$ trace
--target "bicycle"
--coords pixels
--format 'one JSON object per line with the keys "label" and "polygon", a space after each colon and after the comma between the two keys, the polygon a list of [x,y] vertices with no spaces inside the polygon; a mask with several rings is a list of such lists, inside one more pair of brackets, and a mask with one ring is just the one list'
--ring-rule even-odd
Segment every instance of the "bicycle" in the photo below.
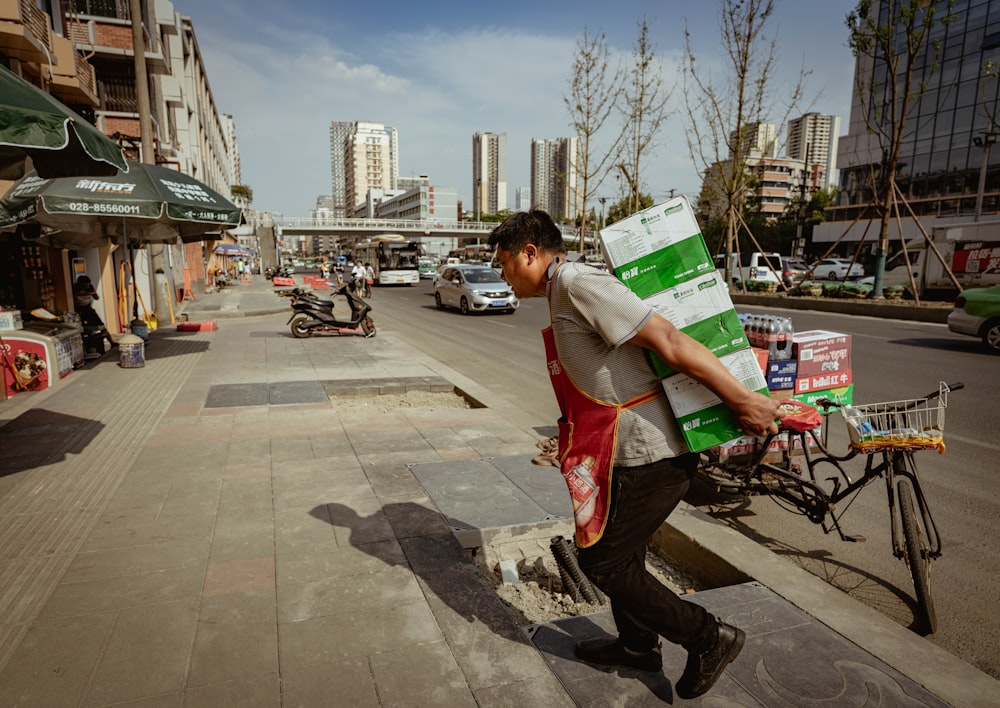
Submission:
{"label": "bicycle", "polygon": [[[915,589],[919,621],[933,634],[938,626],[930,585],[930,562],[941,555],[940,537],[920,484],[914,452],[932,449],[944,452],[943,434],[948,393],[965,387],[963,383],[939,384],[938,390],[920,398],[869,404],[843,405],[822,398],[816,403],[824,412],[821,424],[806,430],[794,429],[786,418],[779,426],[779,431],[754,440],[750,454],[724,456],[722,446],[703,453],[699,471],[718,491],[749,495],[766,495],[789,504],[829,534],[835,530],[843,541],[863,542],[863,536],[846,534],[839,522],[863,487],[879,478],[885,479],[893,555],[906,563]],[[830,410],[839,410],[847,426],[849,445],[846,455],[834,455],[828,448]],[[841,464],[862,454],[867,455],[863,475],[853,481]],[[842,509],[837,506],[850,497]]]}

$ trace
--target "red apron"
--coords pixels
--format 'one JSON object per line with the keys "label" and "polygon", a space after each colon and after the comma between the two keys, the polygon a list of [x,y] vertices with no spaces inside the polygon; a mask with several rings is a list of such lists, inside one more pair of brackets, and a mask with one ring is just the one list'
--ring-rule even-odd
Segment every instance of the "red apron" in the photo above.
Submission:
{"label": "red apron", "polygon": [[572,500],[576,525],[576,544],[582,548],[595,544],[602,536],[608,516],[614,457],[620,412],[651,400],[662,393],[656,388],[619,405],[597,400],[580,391],[566,372],[560,361],[551,326],[542,331],[546,354],[548,371],[562,416],[559,422],[559,446],[558,451],[562,474],[566,482]]}

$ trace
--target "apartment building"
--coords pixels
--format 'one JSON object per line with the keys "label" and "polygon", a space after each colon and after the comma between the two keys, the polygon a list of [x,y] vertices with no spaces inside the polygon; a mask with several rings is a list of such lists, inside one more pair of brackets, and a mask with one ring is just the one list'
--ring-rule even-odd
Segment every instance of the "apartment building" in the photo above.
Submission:
{"label": "apartment building", "polygon": [[564,137],[552,139],[532,139],[531,144],[530,173],[532,205],[546,211],[556,220],[575,219],[582,211],[582,198],[579,175],[577,168],[579,138],[575,137]]}
{"label": "apartment building", "polygon": [[[197,178],[223,195],[230,196],[233,175],[239,172],[234,123],[223,116],[215,102],[191,19],[177,14],[170,0],[140,0],[141,22],[145,44],[143,53],[150,99],[150,126],[153,138],[153,154],[143,156],[131,17],[128,3],[103,0],[0,0],[0,61],[13,72],[49,92],[122,145],[130,159],[153,161]],[[116,319],[114,289],[116,270],[123,251],[110,242],[99,246],[79,244],[79,248],[53,249],[46,257],[60,293],[55,303],[59,309],[70,309],[71,277],[67,259],[73,259],[75,272],[86,271],[104,290],[102,299],[112,310],[103,314],[106,322]],[[205,284],[205,264],[212,256],[202,243],[170,246],[168,279],[173,283]],[[141,278],[137,281],[147,302],[152,302],[151,285]],[[6,245],[20,236],[0,236]],[[138,251],[139,265],[152,273],[141,261],[146,251]]]}
{"label": "apartment building", "polygon": [[507,209],[507,133],[473,133],[473,162],[472,169],[473,211],[476,218],[484,214],[494,214]]}
{"label": "apartment building", "polygon": [[840,120],[839,116],[821,114],[813,112],[788,121],[787,132],[786,156],[799,161],[822,165],[826,179],[822,189],[831,189],[837,186],[837,157],[839,142]]}
{"label": "apartment building", "polygon": [[370,189],[397,190],[398,171],[398,131],[381,123],[362,121],[358,121],[352,124],[352,129],[344,141],[344,173],[345,185],[344,200],[348,216],[353,215],[356,207],[364,202]]}

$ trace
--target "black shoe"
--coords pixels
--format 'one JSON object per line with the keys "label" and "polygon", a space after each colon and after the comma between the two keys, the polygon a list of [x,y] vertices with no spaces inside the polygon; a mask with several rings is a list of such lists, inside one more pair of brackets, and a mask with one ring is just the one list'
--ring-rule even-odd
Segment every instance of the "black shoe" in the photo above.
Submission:
{"label": "black shoe", "polygon": [[659,671],[662,667],[662,657],[659,645],[646,652],[632,652],[625,647],[619,638],[602,637],[580,641],[575,648],[575,655],[584,661],[595,664],[624,666],[651,672]]}
{"label": "black shoe", "polygon": [[719,622],[712,641],[700,650],[690,650],[684,673],[675,686],[675,691],[678,697],[688,699],[698,697],[709,691],[721,675],[726,666],[737,657],[745,643],[745,634],[741,629]]}

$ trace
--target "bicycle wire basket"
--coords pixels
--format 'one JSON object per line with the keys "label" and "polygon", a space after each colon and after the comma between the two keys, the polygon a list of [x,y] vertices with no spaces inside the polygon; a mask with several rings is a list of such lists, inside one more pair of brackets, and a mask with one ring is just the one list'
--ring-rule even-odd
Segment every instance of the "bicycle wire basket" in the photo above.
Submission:
{"label": "bicycle wire basket", "polygon": [[937,397],[844,406],[840,409],[846,422],[852,448],[865,452],[895,449],[919,450],[926,449],[937,449],[943,453],[945,448],[943,436],[949,387],[941,381]]}

